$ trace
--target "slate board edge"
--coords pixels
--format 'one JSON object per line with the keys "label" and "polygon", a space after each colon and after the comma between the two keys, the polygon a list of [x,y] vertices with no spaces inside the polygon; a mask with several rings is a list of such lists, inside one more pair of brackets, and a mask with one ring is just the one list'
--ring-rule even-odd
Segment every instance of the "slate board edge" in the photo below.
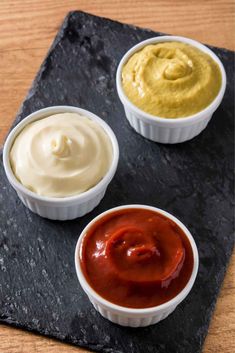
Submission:
{"label": "slate board edge", "polygon": [[[95,345],[91,343],[84,344],[84,342],[80,343],[75,337],[71,336],[70,338],[61,336],[62,335],[54,333],[50,335],[46,330],[30,327],[30,323],[26,326],[16,322],[10,318],[5,318],[0,313],[0,324],[2,324],[24,330],[28,332],[31,332],[35,334],[40,336],[42,335],[52,339],[58,340],[62,342],[83,348],[87,348],[89,350],[94,350],[95,352],[114,353],[123,353],[115,350],[111,347],[105,347],[99,344]],[[213,315],[218,298],[222,288],[226,272],[230,264],[232,254],[234,249],[234,244],[229,255],[229,260],[226,265],[224,269],[220,271],[220,286],[214,296],[213,301],[211,308],[210,313],[207,317],[206,328],[205,333],[202,339],[201,344],[201,352],[208,333],[208,329]],[[1,148],[0,153],[2,155],[2,150]],[[110,323],[112,326],[116,324]]]}
{"label": "slate board edge", "polygon": [[[129,27],[136,30],[142,30],[146,31],[153,32],[154,30],[137,26],[130,24],[122,23],[119,21],[113,20],[105,17],[99,16],[86,12],[79,10],[74,10],[76,11],[71,11],[67,14],[62,22],[61,26],[59,27],[58,32],[45,56],[45,58],[39,68],[38,72],[33,80],[28,92],[25,97],[19,109],[8,133],[11,131],[14,126],[16,126],[21,119],[21,116],[23,109],[25,101],[33,94],[36,87],[37,82],[39,81],[42,74],[44,70],[43,69],[51,53],[64,35],[64,32],[67,26],[72,15],[76,13],[79,14],[85,14],[91,16],[95,18],[103,19],[106,21],[113,23],[117,23],[120,25]],[[235,53],[235,52],[229,49],[214,46],[207,44],[203,44],[213,49],[214,48],[228,52]],[[158,32],[159,35],[172,35],[162,32]]]}

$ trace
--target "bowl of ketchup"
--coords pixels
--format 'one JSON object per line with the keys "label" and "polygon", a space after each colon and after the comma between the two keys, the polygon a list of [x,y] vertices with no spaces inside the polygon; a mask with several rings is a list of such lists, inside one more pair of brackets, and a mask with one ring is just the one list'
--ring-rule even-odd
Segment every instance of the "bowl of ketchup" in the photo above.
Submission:
{"label": "bowl of ketchup", "polygon": [[75,252],[75,266],[79,282],[95,308],[102,316],[119,325],[135,327],[146,326],[157,323],[167,317],[188,294],[193,286],[197,274],[199,261],[197,248],[194,240],[190,232],[178,219],[167,212],[154,207],[143,205],[127,205],[110,209],[96,217],[85,227],[78,240]]}

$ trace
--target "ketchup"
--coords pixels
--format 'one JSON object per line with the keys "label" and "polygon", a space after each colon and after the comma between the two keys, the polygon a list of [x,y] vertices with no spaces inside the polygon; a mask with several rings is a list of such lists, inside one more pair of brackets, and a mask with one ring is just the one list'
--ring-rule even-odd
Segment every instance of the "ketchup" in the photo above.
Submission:
{"label": "ketchup", "polygon": [[81,267],[88,283],[102,297],[111,302],[125,307],[136,308],[146,308],[159,305],[168,301],[177,295],[187,285],[193,269],[193,252],[188,238],[178,225],[167,217],[152,210],[132,208],[114,211],[106,215],[91,226],[84,237],[80,254]]}

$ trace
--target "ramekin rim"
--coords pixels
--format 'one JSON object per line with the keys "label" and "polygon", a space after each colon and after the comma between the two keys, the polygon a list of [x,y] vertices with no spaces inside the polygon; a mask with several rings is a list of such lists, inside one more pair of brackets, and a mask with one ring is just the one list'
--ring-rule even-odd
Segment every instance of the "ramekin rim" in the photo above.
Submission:
{"label": "ramekin rim", "polygon": [[[199,258],[197,246],[193,237],[189,230],[187,228],[179,219],[168,212],[159,208],[153,206],[140,204],[128,204],[130,205],[125,205],[114,207],[103,212],[94,218],[88,223],[79,236],[76,244],[75,251],[75,266],[76,272],[79,282],[86,293],[91,295],[96,301],[100,303],[107,308],[119,312],[123,314],[144,315],[156,313],[166,309],[173,306],[177,306],[180,302],[184,300],[189,293],[192,288],[196,278],[198,272],[199,262]],[[85,235],[87,230],[96,222],[107,214],[120,210],[125,209],[134,209],[132,208],[141,209],[146,209],[151,210],[166,216],[172,220],[183,230],[187,237],[190,243],[192,249],[194,261],[193,269],[190,277],[186,285],[175,297],[168,301],[160,305],[148,308],[131,308],[118,305],[111,302],[105,299],[101,296],[90,286],[85,277],[83,273],[80,265],[79,254],[83,238]]]}
{"label": "ramekin rim", "polygon": [[[169,128],[172,125],[176,125],[178,126],[182,124],[195,123],[199,120],[203,119],[205,114],[214,112],[218,107],[224,95],[226,87],[227,81],[225,69],[223,64],[217,55],[209,48],[205,45],[193,39],[187,37],[170,35],[162,35],[150,38],[140,42],[133,46],[124,54],[119,63],[116,73],[116,86],[119,97],[122,103],[126,105],[129,109],[133,111],[137,114],[139,119],[147,121],[153,123],[158,123],[167,124]],[[220,89],[217,95],[211,103],[207,107],[195,114],[186,117],[168,118],[153,115],[146,112],[137,107],[134,103],[132,103],[125,93],[122,86],[122,67],[133,54],[145,46],[149,44],[164,42],[165,41],[176,41],[185,43],[190,44],[195,47],[200,49],[204,52],[211,56],[213,60],[217,63],[220,69],[222,80]]]}
{"label": "ramekin rim", "polygon": [[[110,126],[105,121],[95,114],[85,109],[74,106],[64,105],[56,105],[54,106],[49,106],[35,111],[28,115],[15,126],[9,133],[3,147],[3,163],[6,175],[8,179],[15,189],[33,199],[50,204],[55,204],[62,205],[65,203],[75,203],[79,201],[84,201],[91,198],[92,194],[98,193],[105,185],[109,184],[112,179],[117,167],[119,159],[119,145],[116,136]],[[31,122],[43,119],[52,114],[63,113],[67,112],[76,112],[85,116],[97,122],[104,130],[107,134],[111,142],[113,151],[113,156],[111,164],[108,170],[104,176],[95,186],[80,194],[61,198],[44,196],[36,194],[37,193],[31,191],[18,181],[13,172],[10,163],[9,152],[10,154],[11,147],[16,137],[25,126]]]}

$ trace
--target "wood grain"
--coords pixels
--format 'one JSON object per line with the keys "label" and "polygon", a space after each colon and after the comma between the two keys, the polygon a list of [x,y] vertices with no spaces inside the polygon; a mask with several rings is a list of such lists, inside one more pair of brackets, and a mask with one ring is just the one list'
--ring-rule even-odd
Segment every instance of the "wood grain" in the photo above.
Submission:
{"label": "wood grain", "polygon": [[[187,36],[206,43],[235,50],[235,1],[213,0],[172,0],[148,1],[138,0],[134,1],[128,0],[84,0],[78,1],[66,0],[0,0],[0,122],[0,143],[2,143],[12,122],[53,39],[68,11],[78,9],[102,16],[168,33]],[[235,310],[234,306],[235,292],[235,254],[229,266],[204,347],[203,353],[231,353],[235,351],[235,342],[233,338],[235,330]],[[3,325],[0,325],[0,352],[7,353],[63,353],[86,352],[86,350],[63,344],[57,341]]]}

